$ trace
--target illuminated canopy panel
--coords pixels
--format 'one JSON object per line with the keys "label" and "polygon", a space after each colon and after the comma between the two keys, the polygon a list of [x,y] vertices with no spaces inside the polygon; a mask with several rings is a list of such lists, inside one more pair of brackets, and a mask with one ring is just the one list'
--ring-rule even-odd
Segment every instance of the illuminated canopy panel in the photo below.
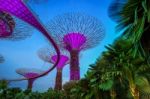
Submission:
{"label": "illuminated canopy panel", "polygon": [[[57,69],[62,69],[68,62],[69,64],[69,57],[64,55],[60,55],[60,60],[57,66]],[[53,55],[52,57],[51,55],[51,61],[53,64],[56,63],[58,55],[57,57],[57,55]]]}
{"label": "illuminated canopy panel", "polygon": [[86,45],[86,36],[85,38],[84,34],[78,33],[69,33],[65,35],[63,39],[64,45],[66,49],[70,51],[71,50],[82,50],[82,46],[83,48],[85,43]]}
{"label": "illuminated canopy panel", "polygon": [[55,17],[48,23],[47,28],[52,34],[52,35],[56,40],[57,42],[62,48],[67,46],[68,42],[66,41],[69,41],[69,43],[73,43],[72,46],[73,47],[80,47],[78,48],[84,50],[95,47],[97,45],[104,39],[105,35],[105,31],[103,26],[100,20],[92,16],[82,13],[75,13],[71,12],[73,13],[65,13],[61,15],[59,15]]}
{"label": "illuminated canopy panel", "polygon": [[48,28],[51,33],[53,33],[53,35],[56,40],[60,46],[62,48],[67,49],[70,54],[70,80],[79,80],[80,78],[80,74],[79,59],[80,59],[79,55],[81,51],[92,48],[99,44],[104,38],[105,34],[105,31],[103,26],[100,21],[96,18],[92,16],[86,14],[80,13],[64,13],[66,14],[59,15],[53,18],[54,19],[50,21],[47,28]]}
{"label": "illuminated canopy panel", "polygon": [[27,7],[24,3],[23,0],[0,0],[0,11],[3,11],[8,12],[8,13],[13,15],[32,25],[33,26],[43,33],[43,34],[52,44],[55,49],[58,56],[58,60],[57,63],[55,63],[53,67],[49,69],[45,72],[39,76],[37,77],[41,77],[47,74],[54,69],[57,64],[59,60],[59,56],[60,52],[58,47],[57,46],[55,42],[51,37],[50,35],[40,23],[32,13]]}
{"label": "illuminated canopy panel", "polygon": [[[56,63],[58,57],[55,51],[54,50],[54,49],[47,47],[42,47],[44,48],[39,49],[37,53],[40,59],[46,62],[52,63],[52,64]],[[69,63],[69,56],[67,52],[63,51],[62,52],[61,50],[60,59],[56,67],[58,68],[56,69],[62,69],[65,65]]]}
{"label": "illuminated canopy panel", "polygon": [[[62,71],[64,66],[68,64],[69,64],[69,60],[70,58],[68,54],[69,53],[67,53],[63,51],[62,52],[60,55],[60,59],[56,67],[57,69],[56,77],[55,82],[55,87],[53,87],[57,90],[61,90],[62,88]],[[56,63],[58,57],[54,51],[53,50],[53,49],[46,47],[44,48],[40,48],[42,49],[38,50],[38,54],[39,58],[46,62],[52,63],[52,64]]]}
{"label": "illuminated canopy panel", "polygon": [[11,15],[8,14],[1,11],[0,12],[0,37],[6,37],[11,35],[14,29],[15,25],[15,23]]}
{"label": "illuminated canopy panel", "polygon": [[26,38],[31,36],[33,32],[31,31],[33,31],[33,27],[27,23],[13,16],[12,16],[5,12],[0,11],[0,40],[10,40],[14,41],[19,40],[24,40]]}
{"label": "illuminated canopy panel", "polygon": [[27,78],[35,77],[41,74],[42,72],[43,74],[43,71],[36,69],[22,68],[18,69],[17,68],[16,72],[21,75]]}
{"label": "illuminated canopy panel", "polygon": [[23,76],[28,79],[28,84],[27,89],[30,89],[31,90],[34,82],[36,79],[37,78],[31,79],[30,78],[36,77],[42,74],[44,72],[42,71],[37,69],[33,69],[29,68],[31,69],[27,68],[19,68],[21,69],[17,69],[16,72],[17,73]]}
{"label": "illuminated canopy panel", "polygon": [[12,0],[14,1],[10,0],[0,0],[0,10],[3,11],[7,12],[25,21],[26,22],[27,22],[37,28],[41,31],[43,32],[43,29],[45,31],[41,25],[33,15],[30,10],[26,7],[22,0]]}
{"label": "illuminated canopy panel", "polygon": [[31,73],[33,72],[24,74],[24,77],[29,78],[35,77],[39,75],[38,73],[33,73],[35,72]]}

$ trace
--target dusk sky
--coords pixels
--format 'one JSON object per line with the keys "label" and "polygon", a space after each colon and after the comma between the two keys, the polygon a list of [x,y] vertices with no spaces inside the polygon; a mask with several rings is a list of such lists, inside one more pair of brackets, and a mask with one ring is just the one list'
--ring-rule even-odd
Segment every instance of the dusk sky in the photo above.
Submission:
{"label": "dusk sky", "polygon": [[[32,11],[38,16],[41,22],[45,25],[54,17],[59,14],[62,14],[68,12],[76,12],[85,13],[89,15],[93,16],[97,18],[101,21],[105,28],[105,32],[106,34],[104,39],[97,47],[83,51],[81,52],[80,59],[80,69],[81,77],[84,77],[84,75],[87,71],[89,67],[89,65],[95,63],[97,58],[100,57],[102,51],[107,50],[103,47],[106,45],[111,44],[114,40],[119,34],[115,32],[115,28],[116,24],[108,17],[108,11],[107,13],[108,7],[109,5],[112,0],[47,0],[48,2],[37,4],[34,3],[29,0],[28,4],[27,4]],[[40,48],[44,47],[49,44],[48,42],[42,34],[35,29],[33,29],[33,35],[30,37],[24,40],[18,41],[0,40],[0,53],[4,56],[5,60],[5,62],[1,64],[0,65],[0,79],[9,79],[20,78],[21,76],[17,74],[16,75],[15,69],[25,67],[30,68],[35,68],[43,70],[47,70],[53,64],[47,63],[46,63],[39,58],[37,54],[37,52]],[[51,87],[53,88],[55,83],[56,68],[52,71],[48,75],[43,77],[36,80],[33,86],[33,90],[44,91]],[[10,83],[10,87],[20,87],[24,89],[26,89],[27,83],[27,81],[21,81],[19,82],[14,82]],[[66,65],[64,69],[63,70],[63,83],[69,81],[69,65]]]}

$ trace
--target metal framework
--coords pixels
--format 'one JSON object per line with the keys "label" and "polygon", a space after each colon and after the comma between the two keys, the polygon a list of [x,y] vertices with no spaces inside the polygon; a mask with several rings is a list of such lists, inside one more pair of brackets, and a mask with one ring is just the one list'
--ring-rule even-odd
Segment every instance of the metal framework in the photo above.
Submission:
{"label": "metal framework", "polygon": [[[56,67],[57,69],[56,79],[55,82],[55,89],[57,90],[61,90],[62,88],[62,71],[64,66],[68,64],[69,64],[69,56],[66,52],[62,51],[62,53],[60,55],[60,59]],[[52,49],[48,48],[44,47],[46,48],[41,48],[38,52],[38,54],[39,58],[46,62],[53,63],[51,64],[55,64],[56,60],[57,62],[57,58],[58,56],[57,55]]]}
{"label": "metal framework", "polygon": [[49,22],[48,27],[47,27],[50,32],[53,33],[52,35],[56,40],[60,46],[60,47],[65,49],[69,51],[71,60],[70,61],[70,80],[79,80],[80,78],[79,58],[80,51],[95,47],[97,45],[103,40],[105,33],[104,28],[99,20],[96,18],[95,17],[84,14],[78,13],[64,13],[66,14],[56,16],[54,19]]}
{"label": "metal framework", "polygon": [[[48,69],[47,71],[36,77],[32,77],[35,78],[41,77],[47,74],[55,68],[58,63],[59,59],[60,52],[58,47],[57,46],[55,42],[50,35],[39,21],[28,8],[24,3],[22,0],[0,0],[0,11],[3,11],[8,13],[14,16],[15,16],[20,19],[28,23],[39,30],[39,31],[43,33],[43,34],[49,41],[55,49],[56,53],[57,53],[58,57],[57,61],[52,68]],[[10,81],[14,81],[27,80],[25,79],[18,79],[20,80],[15,79],[17,80],[12,80]],[[31,77],[30,79],[32,79]]]}
{"label": "metal framework", "polygon": [[32,35],[32,33],[33,27],[25,22],[15,17],[14,17],[9,14],[5,12],[0,11],[0,28],[1,26],[0,31],[0,39],[5,40],[14,40],[12,41],[17,40],[22,40]]}
{"label": "metal framework", "polygon": [[16,72],[17,73],[23,76],[28,79],[28,80],[28,84],[27,89],[33,90],[32,89],[33,84],[36,79],[29,79],[30,78],[36,77],[43,73],[45,71],[37,70],[39,69],[35,69],[31,68],[33,69],[29,68],[31,69],[27,68],[19,68],[21,69],[17,69]]}

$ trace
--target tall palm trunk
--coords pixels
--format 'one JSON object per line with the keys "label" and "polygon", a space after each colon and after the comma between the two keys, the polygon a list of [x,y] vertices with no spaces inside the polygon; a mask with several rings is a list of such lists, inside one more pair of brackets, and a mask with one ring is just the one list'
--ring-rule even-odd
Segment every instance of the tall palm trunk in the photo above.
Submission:
{"label": "tall palm trunk", "polygon": [[136,86],[135,84],[130,84],[130,91],[134,99],[139,99],[139,91]]}
{"label": "tall palm trunk", "polygon": [[115,90],[113,89],[111,89],[110,92],[111,99],[116,99],[116,95],[117,95]]}

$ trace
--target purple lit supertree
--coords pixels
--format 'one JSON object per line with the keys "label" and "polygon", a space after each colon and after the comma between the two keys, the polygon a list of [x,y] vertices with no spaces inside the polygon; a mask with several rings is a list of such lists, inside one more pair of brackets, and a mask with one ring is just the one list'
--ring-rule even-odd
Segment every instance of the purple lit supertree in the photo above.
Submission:
{"label": "purple lit supertree", "polygon": [[[69,64],[69,57],[67,53],[63,51],[60,55],[60,59],[57,66],[56,65],[57,72],[55,82],[55,89],[57,90],[61,90],[62,88],[62,71],[65,65]],[[52,64],[56,63],[57,59],[58,56],[57,56],[55,52],[48,48],[43,48],[39,50],[38,53],[39,58],[46,62],[52,63]]]}
{"label": "purple lit supertree", "polygon": [[3,63],[5,60],[3,56],[1,54],[0,56],[0,63]]}
{"label": "purple lit supertree", "polygon": [[31,36],[33,28],[28,24],[24,22],[19,19],[18,19],[15,17],[14,17],[7,13],[2,11],[0,11],[0,39],[11,40],[22,40],[30,36]]}
{"label": "purple lit supertree", "polygon": [[[56,52],[58,56],[57,62],[51,67],[53,68],[50,68],[46,71],[40,75],[36,77],[30,78],[31,79],[41,77],[47,74],[55,68],[58,63],[59,59],[60,52],[58,47],[54,40],[53,39],[48,32],[37,18],[25,4],[23,0],[0,0],[0,11],[3,11],[8,13],[28,23],[37,29],[45,36],[55,49]],[[16,81],[25,80],[27,79],[21,79],[17,80],[9,80],[12,81]]]}
{"label": "purple lit supertree", "polygon": [[83,50],[91,48],[99,44],[99,42],[103,39],[105,34],[104,29],[101,23],[97,18],[87,15],[79,13],[64,13],[66,14],[56,16],[48,25],[48,27],[47,27],[52,34],[53,32],[53,35],[58,42],[61,47],[69,51],[70,53],[70,80],[79,80],[80,78],[79,60],[79,53]]}
{"label": "purple lit supertree", "polygon": [[16,72],[17,73],[23,76],[28,79],[28,80],[28,84],[27,89],[33,90],[32,89],[33,84],[36,79],[29,79],[30,78],[35,77],[43,73],[44,72],[38,69],[34,69],[24,68],[19,68],[21,69],[17,69]]}

